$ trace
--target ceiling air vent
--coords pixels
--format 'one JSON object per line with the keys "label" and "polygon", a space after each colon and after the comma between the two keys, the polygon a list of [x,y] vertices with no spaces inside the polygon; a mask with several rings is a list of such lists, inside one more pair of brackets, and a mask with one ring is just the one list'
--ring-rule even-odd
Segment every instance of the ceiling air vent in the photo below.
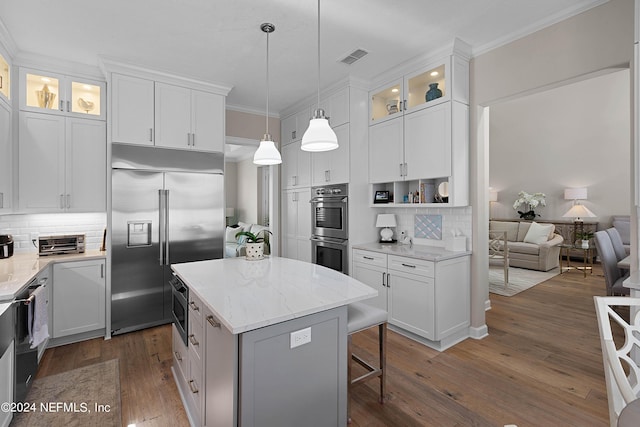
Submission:
{"label": "ceiling air vent", "polygon": [[338,62],[340,62],[349,65],[353,64],[355,62],[363,57],[368,54],[368,52],[362,49],[356,49],[356,50],[350,53],[345,57]]}

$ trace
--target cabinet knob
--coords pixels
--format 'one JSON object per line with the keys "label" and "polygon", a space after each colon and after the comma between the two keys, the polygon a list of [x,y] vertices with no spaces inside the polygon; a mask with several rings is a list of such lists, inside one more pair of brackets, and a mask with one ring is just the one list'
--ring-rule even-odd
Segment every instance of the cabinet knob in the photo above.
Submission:
{"label": "cabinet knob", "polygon": [[190,380],[189,383],[189,385],[191,392],[195,394],[199,392],[199,391],[195,385],[195,381],[194,380]]}
{"label": "cabinet knob", "polygon": [[216,328],[220,328],[221,326],[221,324],[215,320],[213,316],[209,315],[208,317],[207,315],[207,320],[210,325]]}
{"label": "cabinet knob", "polygon": [[181,361],[182,361],[182,358],[180,353],[176,351],[177,352],[174,352],[176,359],[176,360]]}
{"label": "cabinet knob", "polygon": [[190,336],[189,334],[189,340],[191,343],[191,344],[195,346],[199,346],[199,342],[195,339],[195,335],[191,334]]}
{"label": "cabinet knob", "polygon": [[194,301],[191,301],[189,304],[191,308],[195,311],[199,311],[199,307],[196,305]]}

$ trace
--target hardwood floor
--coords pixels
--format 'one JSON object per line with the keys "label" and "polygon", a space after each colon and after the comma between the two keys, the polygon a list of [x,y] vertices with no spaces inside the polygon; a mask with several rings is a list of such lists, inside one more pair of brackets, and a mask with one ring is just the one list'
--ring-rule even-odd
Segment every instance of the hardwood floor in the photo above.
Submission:
{"label": "hardwood floor", "polygon": [[[354,387],[352,399],[352,426],[501,426],[514,423],[519,426],[608,426],[608,411],[600,344],[592,295],[604,295],[605,285],[601,270],[596,265],[593,274],[584,279],[581,272],[574,271],[560,275],[513,297],[490,295],[492,309],[486,313],[490,336],[481,340],[469,339],[444,352],[437,352],[391,331],[388,335],[387,402],[381,406],[377,400],[377,381],[373,380]],[[124,426],[134,423],[138,426],[180,426],[188,424],[171,372],[171,331],[169,325],[115,337],[108,341],[98,339],[47,350],[38,373],[38,377],[52,374],[114,358],[119,358],[122,396],[122,420]],[[357,334],[352,340],[362,355],[374,362],[376,357],[376,335],[373,330]]]}

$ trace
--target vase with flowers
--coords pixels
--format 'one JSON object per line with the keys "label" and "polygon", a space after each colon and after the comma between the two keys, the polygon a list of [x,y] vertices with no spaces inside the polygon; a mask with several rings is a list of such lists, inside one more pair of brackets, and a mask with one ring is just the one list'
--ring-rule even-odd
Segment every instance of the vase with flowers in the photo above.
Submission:
{"label": "vase with flowers", "polygon": [[[533,220],[537,216],[541,216],[538,214],[536,214],[534,209],[538,207],[542,207],[546,206],[546,194],[538,192],[531,194],[523,191],[519,191],[517,200],[516,200],[513,205],[514,210],[517,210],[518,214],[520,214],[520,218],[527,220]],[[518,210],[522,205],[526,206],[524,210]]]}

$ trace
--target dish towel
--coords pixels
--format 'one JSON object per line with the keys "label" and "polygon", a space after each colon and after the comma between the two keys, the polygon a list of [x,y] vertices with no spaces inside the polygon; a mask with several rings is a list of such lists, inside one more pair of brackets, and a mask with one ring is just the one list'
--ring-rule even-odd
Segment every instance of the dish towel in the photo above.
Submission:
{"label": "dish towel", "polygon": [[40,286],[33,291],[34,300],[29,304],[28,313],[28,318],[29,336],[32,349],[35,348],[49,337],[48,328],[48,313],[46,293],[46,287]]}

